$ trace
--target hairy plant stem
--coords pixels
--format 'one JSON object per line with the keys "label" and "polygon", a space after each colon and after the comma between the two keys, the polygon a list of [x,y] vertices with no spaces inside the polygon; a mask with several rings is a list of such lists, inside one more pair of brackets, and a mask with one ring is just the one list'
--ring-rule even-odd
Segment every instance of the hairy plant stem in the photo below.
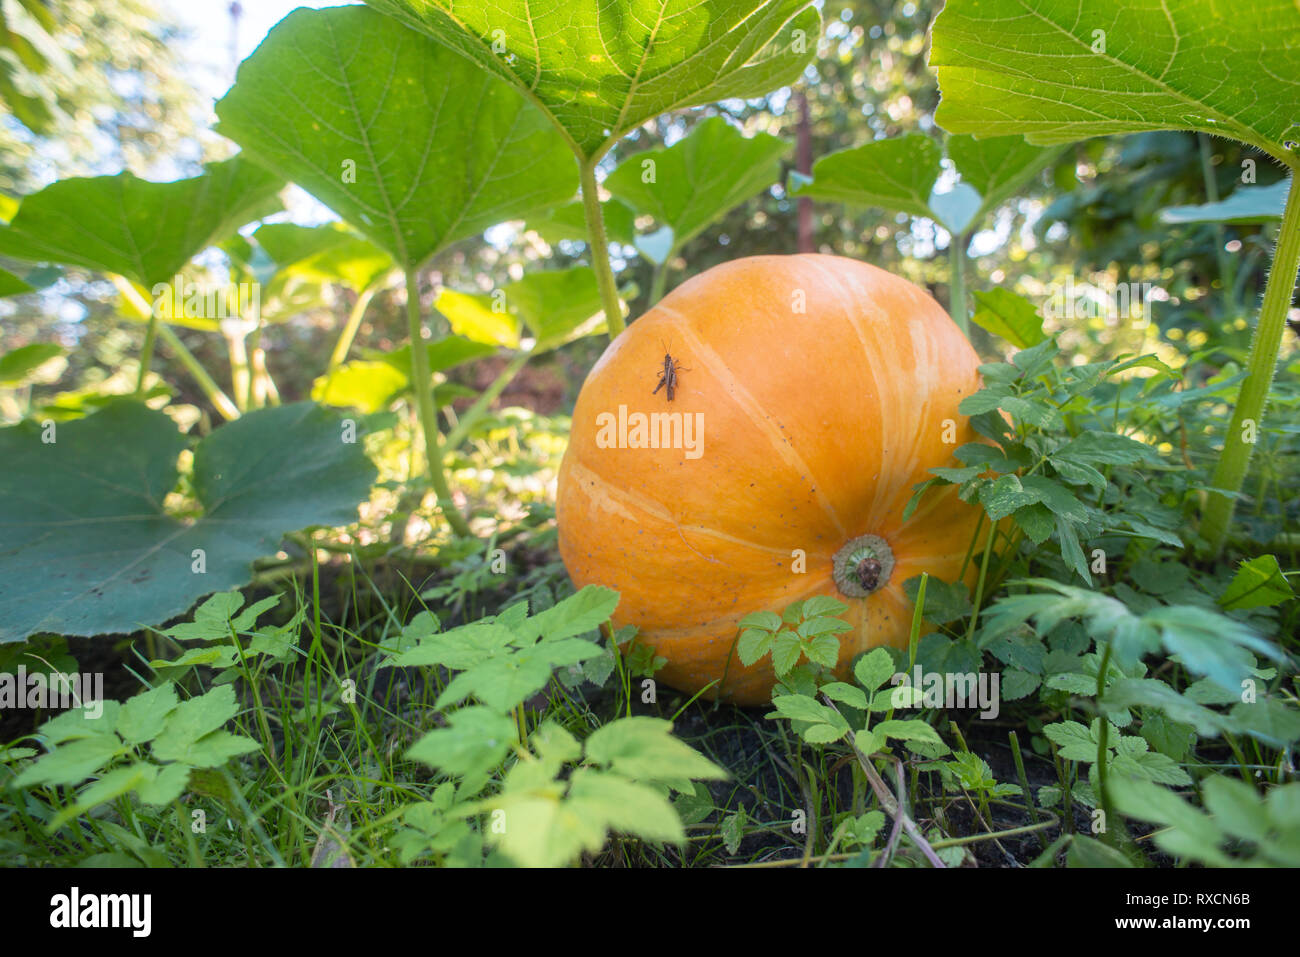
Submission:
{"label": "hairy plant stem", "polygon": [[661,300],[665,292],[669,259],[670,261],[671,256],[662,263],[657,264],[653,272],[651,284],[649,292],[648,307],[652,308]]}
{"label": "hairy plant stem", "polygon": [[580,161],[581,194],[589,237],[589,249],[606,318],[611,341],[625,329],[619,296],[609,257],[607,236],[603,219],[595,173],[597,157]]}
{"label": "hairy plant stem", "polygon": [[160,320],[155,311],[151,310],[150,316],[139,360],[139,369],[135,395],[139,397],[145,395],[146,383],[155,347]]}
{"label": "hairy plant stem", "polygon": [[514,357],[497,377],[464,413],[447,436],[444,447],[448,450],[453,450],[458,447],[475,425],[483,416],[491,404],[518,375],[532,357],[532,353],[526,352]]}
{"label": "hairy plant stem", "polygon": [[372,285],[359,292],[356,302],[351,310],[330,357],[327,372],[332,374],[346,359],[365,313],[376,291],[376,285]]}
{"label": "hairy plant stem", "polygon": [[949,244],[950,266],[950,306],[952,317],[964,334],[969,338],[969,319],[966,306],[965,281],[966,265],[966,246],[969,240],[965,234],[951,236]]}
{"label": "hairy plant stem", "polygon": [[436,419],[427,349],[424,344],[423,329],[418,293],[418,283],[414,270],[408,269],[405,273],[409,335],[411,347],[412,385],[424,439],[426,472],[430,483],[438,497],[440,506],[452,530],[460,537],[471,537],[472,533],[466,520],[455,507],[453,496],[446,476],[441,439]]}
{"label": "hairy plant stem", "polygon": [[240,417],[240,410],[230,398],[218,385],[193,354],[166,323],[160,322],[158,328],[158,336],[166,342],[181,363],[195,380],[200,389],[216,409],[226,420],[231,421]]}
{"label": "hairy plant stem", "polygon": [[1224,444],[1210,482],[1214,491],[1210,493],[1200,530],[1212,557],[1221,551],[1228,535],[1237,496],[1246,476],[1254,446],[1244,435],[1246,422],[1253,423],[1252,438],[1258,433],[1274,376],[1287,313],[1291,303],[1300,262],[1300,190],[1293,175],[1270,273],[1266,285],[1258,323],[1252,341],[1247,366],[1248,375],[1242,384],[1236,407],[1224,438]]}
{"label": "hairy plant stem", "polygon": [[[181,363],[192,376],[205,396],[227,421],[239,418],[240,412],[233,401],[226,395],[166,322],[158,321],[155,325],[155,334],[166,342]],[[121,275],[112,274],[111,278],[115,286],[141,317],[153,317],[153,307],[130,281]]]}

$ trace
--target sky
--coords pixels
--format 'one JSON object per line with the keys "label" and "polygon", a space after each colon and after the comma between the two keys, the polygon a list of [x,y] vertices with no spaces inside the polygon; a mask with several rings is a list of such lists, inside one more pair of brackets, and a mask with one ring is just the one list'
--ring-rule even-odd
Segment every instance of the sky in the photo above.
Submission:
{"label": "sky", "polygon": [[[161,0],[160,6],[171,12],[176,22],[188,31],[182,62],[189,64],[191,69],[186,78],[208,101],[208,123],[216,122],[210,108],[229,88],[233,82],[238,64],[255,50],[270,29],[293,10],[300,7],[323,7],[341,5],[348,0],[241,0],[241,13],[235,38],[237,55],[232,56],[231,0]],[[308,224],[334,219],[334,215],[295,186],[285,194],[288,212],[275,217]]]}
{"label": "sky", "polygon": [[170,11],[177,22],[190,31],[187,60],[195,67],[190,80],[207,96],[215,100],[229,88],[239,61],[250,55],[272,26],[297,7],[323,7],[337,5],[347,0],[242,0],[237,37],[237,57],[231,58],[231,0],[161,0],[161,6]]}

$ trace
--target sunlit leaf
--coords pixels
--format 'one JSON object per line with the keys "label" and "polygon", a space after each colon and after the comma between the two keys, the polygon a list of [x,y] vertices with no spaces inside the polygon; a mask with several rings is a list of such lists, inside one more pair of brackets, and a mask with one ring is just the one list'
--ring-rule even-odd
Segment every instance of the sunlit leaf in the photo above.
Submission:
{"label": "sunlit leaf", "polygon": [[496,224],[571,198],[577,191],[577,171],[563,141],[544,116],[520,94],[455,53],[363,6],[346,6],[320,10],[298,9],[278,24],[239,69],[236,84],[216,106],[219,131],[246,146],[249,154],[302,186],[408,268],[420,264],[438,250]]}
{"label": "sunlit leaf", "polygon": [[820,31],[820,16],[807,0],[717,0],[703,5],[693,0],[541,0],[492,0],[467,5],[448,0],[367,0],[370,5],[458,51],[488,72],[507,79],[537,101],[568,136],[580,158],[597,157],[628,132],[664,112],[735,97],[750,98],[763,95],[794,81],[815,53]]}

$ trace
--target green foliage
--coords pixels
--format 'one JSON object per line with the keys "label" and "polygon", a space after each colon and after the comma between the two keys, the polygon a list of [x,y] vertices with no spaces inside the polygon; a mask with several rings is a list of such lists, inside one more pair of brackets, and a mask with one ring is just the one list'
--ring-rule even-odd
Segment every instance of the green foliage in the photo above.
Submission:
{"label": "green foliage", "polygon": [[[488,839],[513,861],[524,866],[559,866],[601,849],[610,830],[658,842],[681,843],[684,839],[681,822],[668,799],[668,792],[694,793],[693,780],[721,779],[725,773],[670,735],[671,723],[650,717],[624,717],[602,726],[582,744],[559,725],[543,724],[523,742],[510,712],[548,685],[555,670],[601,656],[600,646],[582,636],[606,621],[618,602],[616,592],[591,586],[530,618],[526,603],[514,604],[498,615],[443,632],[419,627],[414,646],[385,658],[382,667],[441,666],[457,672],[435,702],[440,709],[474,697],[482,704],[466,705],[450,713],[447,726],[430,732],[413,745],[407,755],[455,779],[458,806],[441,809],[449,817],[485,814]],[[514,750],[518,759],[506,772],[495,795],[477,799],[504,758]]]}
{"label": "green foliage", "polygon": [[[1199,810],[1174,793],[1142,778],[1119,780],[1113,786],[1117,807],[1131,817],[1161,826],[1153,838],[1160,848],[1177,858],[1213,867],[1246,866],[1300,867],[1300,782],[1271,788],[1263,796],[1248,783],[1214,774],[1201,782],[1206,811]],[[1232,856],[1228,850],[1248,851],[1244,856]]]}
{"label": "green foliage", "polygon": [[435,304],[439,312],[447,318],[454,332],[476,342],[518,348],[525,331],[534,340],[529,352],[540,354],[581,337],[603,333],[606,329],[595,273],[589,267],[574,267],[569,269],[536,272],[504,285],[492,293],[464,293],[449,289],[441,290]]}
{"label": "green foliage", "polygon": [[369,0],[370,5],[459,52],[484,72],[504,78],[534,99],[564,134],[581,162],[599,157],[627,133],[663,112],[730,98],[759,96],[793,81],[815,53],[821,17],[805,0],[732,0],[706,7],[679,0],[661,4],[638,0],[615,7],[596,1],[536,4],[521,0],[496,0],[469,8],[454,8],[450,0]]}
{"label": "green foliage", "polygon": [[0,228],[0,254],[27,261],[81,266],[96,272],[120,274],[146,287],[169,282],[189,260],[240,226],[280,209],[276,195],[284,185],[284,179],[240,157],[208,165],[202,175],[167,183],[148,182],[125,172],[116,176],[62,180],[25,199],[8,227]]}
{"label": "green foliage", "polygon": [[[944,95],[935,120],[946,129],[983,135],[1025,134],[1034,143],[1060,143],[1099,135],[1157,129],[1190,129],[1243,140],[1294,166],[1295,122],[1286,109],[1300,88],[1300,51],[1271,39],[1294,35],[1300,28],[1300,12],[1286,0],[1267,0],[1244,10],[1229,9],[1207,0],[1181,3],[1174,9],[1140,7],[1114,0],[1089,5],[1086,17],[1072,4],[1045,4],[1027,18],[1018,0],[948,3],[934,26],[931,60]],[[1257,68],[1267,69],[1270,79],[1255,96],[1236,96],[1231,78]],[[1062,60],[1071,62],[1070,83],[1058,82]]]}
{"label": "green foliage", "polygon": [[130,794],[144,804],[157,806],[171,804],[185,791],[191,772],[197,768],[213,768],[259,748],[255,741],[223,729],[239,710],[232,687],[224,686],[181,702],[174,684],[165,682],[128,700],[124,705],[104,701],[101,715],[93,716],[85,709],[70,710],[42,725],[37,733],[47,752],[13,779],[14,788],[54,788],[75,786],[92,777],[96,780],[80,788],[73,801],[49,818],[46,826],[53,831],[98,806]]}
{"label": "green foliage", "polygon": [[1048,165],[1059,151],[1030,145],[1020,135],[983,140],[968,136],[953,137],[948,140],[948,154],[962,176],[961,189],[939,194],[934,190],[941,171],[941,151],[937,142],[924,134],[910,134],[895,138],[875,141],[825,156],[814,164],[811,178],[792,177],[792,195],[869,207],[873,206],[935,220],[955,234],[964,234]]}
{"label": "green foliage", "polygon": [[[542,115],[520,95],[454,53],[361,6],[295,11],[274,28],[256,52],[241,65],[235,86],[216,106],[220,131],[245,147],[251,156],[310,191],[409,270],[439,250],[499,222],[565,200],[576,190],[576,178],[563,144]],[[377,71],[364,52],[383,49],[387,65]],[[339,138],[353,145],[340,152]]]}
{"label": "green foliage", "polygon": [[763,133],[748,138],[721,117],[710,117],[697,124],[691,133],[670,147],[632,153],[604,181],[605,188],[639,215],[652,216],[662,229],[668,229],[667,255],[651,256],[653,261],[662,263],[724,214],[778,181],[782,158],[790,147],[783,140]]}
{"label": "green foliage", "polygon": [[346,442],[345,423],[309,402],[260,411],[223,427],[194,445],[193,472],[186,479],[201,512],[182,522],[164,502],[178,482],[178,459],[189,444],[167,416],[125,399],[83,420],[42,428],[33,423],[0,430],[0,453],[7,465],[0,482],[0,528],[5,531],[0,556],[0,641],[12,641],[39,631],[84,635],[129,631],[181,614],[199,596],[246,583],[253,560],[277,549],[282,533],[314,525],[351,523],[374,478],[375,471],[358,442]]}

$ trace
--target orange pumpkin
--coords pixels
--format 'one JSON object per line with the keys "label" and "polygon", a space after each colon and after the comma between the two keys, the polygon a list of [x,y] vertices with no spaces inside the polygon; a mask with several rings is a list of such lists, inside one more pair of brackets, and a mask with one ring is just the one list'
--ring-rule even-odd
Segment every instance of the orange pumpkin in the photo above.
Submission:
{"label": "orange pumpkin", "polygon": [[[948,488],[930,491],[908,522],[903,508],[931,467],[956,464],[954,448],[979,439],[957,407],[979,387],[976,354],[958,327],[922,288],[870,265],[828,255],[752,256],[715,267],[682,284],[611,343],[586,380],[576,404],[570,441],[559,472],[557,509],[561,557],[576,585],[603,584],[621,593],[613,624],[638,626],[640,639],[668,661],[658,678],[689,693],[722,679],[709,693],[746,706],[765,703],[774,683],[770,657],[746,668],[735,655],[739,619],[816,595],[832,595],[849,606],[836,670],[846,678],[856,655],[878,645],[906,646],[912,615],[902,582],[924,571],[950,581],[957,577],[980,513]],[[663,375],[666,350],[679,366],[674,397],[653,389]]]}

